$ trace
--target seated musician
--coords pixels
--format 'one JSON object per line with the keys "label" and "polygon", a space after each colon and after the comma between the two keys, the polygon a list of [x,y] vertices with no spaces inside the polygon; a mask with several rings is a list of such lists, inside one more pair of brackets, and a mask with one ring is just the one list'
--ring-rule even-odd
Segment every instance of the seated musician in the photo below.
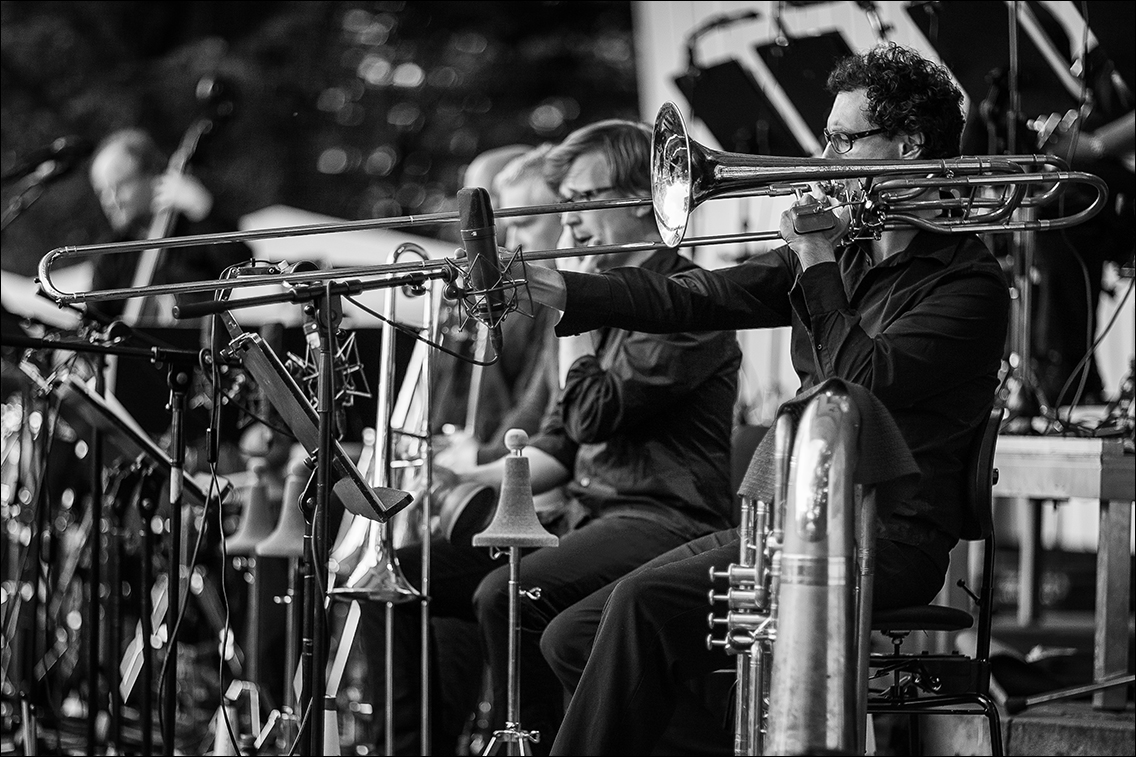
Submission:
{"label": "seated musician", "polygon": [[[559,545],[527,551],[519,566],[526,587],[541,587],[540,597],[522,602],[519,659],[522,680],[519,713],[522,728],[540,732],[540,741],[530,746],[533,753],[547,753],[563,710],[563,690],[541,656],[538,644],[541,631],[562,609],[669,549],[728,525],[732,504],[728,483],[731,422],[742,355],[732,331],[656,335],[618,328],[603,328],[558,342],[561,389],[524,454],[528,457],[534,495],[563,485],[572,502]],[[509,680],[509,567],[483,547],[462,546],[436,537],[431,544],[430,605],[433,616],[476,619],[492,682],[495,726],[503,728]],[[644,123],[608,119],[579,129],[546,155],[545,179],[566,202],[647,195],[649,191],[651,131]],[[418,655],[417,606],[406,603],[395,607],[396,690],[393,712],[408,729],[395,728],[396,754],[421,754],[416,734],[406,732],[417,725]],[[660,239],[649,205],[567,211],[560,216],[578,246],[615,245]],[[584,257],[581,264],[601,270],[620,265],[664,275],[697,268],[673,249],[647,249]],[[503,459],[458,472],[435,468],[436,477],[500,487],[504,470]],[[435,717],[434,753],[455,753],[455,722]],[[419,586],[420,544],[398,549],[398,559],[409,581]],[[368,645],[382,643],[382,630],[364,632]]]}
{"label": "seated musician", "polygon": [[[122,240],[141,240],[163,236],[181,236],[236,231],[237,224],[216,210],[212,193],[195,176],[168,167],[168,159],[148,132],[130,127],[116,131],[107,136],[96,149],[90,168],[90,182],[113,232]],[[216,279],[225,268],[253,258],[251,249],[242,242],[167,250],[158,259],[151,285]],[[94,290],[132,287],[139,253],[101,255],[95,262],[93,285]],[[145,298],[138,323],[174,325],[170,299]],[[97,303],[97,308],[109,317],[119,317],[125,306],[119,302]],[[178,303],[211,299],[210,293],[179,295]],[[158,223],[167,214],[170,218],[169,227]]]}
{"label": "seated musician", "polygon": [[[963,471],[969,442],[993,403],[1008,325],[1009,299],[1005,278],[992,254],[975,234],[942,234],[906,227],[881,232],[878,238],[849,238],[846,210],[834,206],[836,221],[830,230],[802,231],[795,227],[796,206],[781,216],[780,232],[787,245],[731,268],[666,273],[627,268],[589,274],[530,268],[526,283],[535,300],[562,313],[556,332],[565,337],[605,326],[651,332],[791,326],[791,357],[804,391],[833,376],[861,385],[875,394],[891,412],[922,473],[916,492],[880,521],[873,600],[876,608],[931,602],[943,584],[951,548],[958,542]],[[737,535],[731,530],[688,543],[564,610],[550,622],[541,640],[542,653],[573,696],[551,753],[556,754],[651,754],[670,724],[682,690],[711,671],[726,666],[727,657],[705,645],[709,568],[724,569],[739,558]],[[825,158],[832,160],[913,161],[957,157],[963,123],[962,96],[944,68],[903,47],[889,44],[839,62],[827,81],[835,97],[827,120]],[[702,749],[730,753],[733,739],[724,712],[708,713],[716,729],[703,734]],[[859,180],[846,180],[844,189],[855,190]],[[837,204],[818,190],[822,202]]]}

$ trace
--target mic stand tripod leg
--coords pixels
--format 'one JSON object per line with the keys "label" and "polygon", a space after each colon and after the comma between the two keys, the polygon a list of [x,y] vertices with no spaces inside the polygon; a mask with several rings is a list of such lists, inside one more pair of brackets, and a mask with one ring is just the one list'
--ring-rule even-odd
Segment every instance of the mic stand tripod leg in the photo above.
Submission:
{"label": "mic stand tripod leg", "polygon": [[530,742],[539,742],[540,735],[539,731],[525,731],[519,721],[519,700],[520,692],[519,669],[519,652],[521,632],[519,614],[519,602],[522,596],[531,599],[539,599],[541,589],[522,590],[520,586],[520,563],[521,551],[519,547],[509,547],[509,602],[508,613],[510,628],[508,652],[506,720],[505,728],[494,732],[483,753],[483,757],[494,754],[496,746],[499,741],[511,746],[506,746],[508,754],[531,755]]}

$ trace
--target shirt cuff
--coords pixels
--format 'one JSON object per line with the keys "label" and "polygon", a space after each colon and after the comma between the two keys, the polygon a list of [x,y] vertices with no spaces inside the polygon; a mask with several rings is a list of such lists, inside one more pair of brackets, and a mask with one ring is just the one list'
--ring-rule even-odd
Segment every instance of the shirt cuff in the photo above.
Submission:
{"label": "shirt cuff", "polygon": [[569,336],[593,330],[603,325],[602,321],[596,314],[603,313],[610,309],[611,286],[605,277],[592,274],[564,271],[562,275],[565,287],[565,309],[555,328],[556,336]]}
{"label": "shirt cuff", "polygon": [[800,274],[795,285],[803,297],[810,316],[815,316],[848,308],[848,302],[838,265],[834,262],[823,262],[809,267]]}

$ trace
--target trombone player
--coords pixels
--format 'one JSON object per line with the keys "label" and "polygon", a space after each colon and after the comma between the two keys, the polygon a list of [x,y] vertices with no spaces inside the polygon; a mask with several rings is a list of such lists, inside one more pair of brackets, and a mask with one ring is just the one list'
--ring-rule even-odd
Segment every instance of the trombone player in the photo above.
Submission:
{"label": "trombone player", "polygon": [[[803,391],[835,376],[873,391],[892,414],[922,473],[915,491],[899,502],[881,502],[873,599],[877,609],[930,602],[942,587],[951,550],[959,538],[960,499],[967,444],[993,404],[1009,324],[1008,285],[992,253],[975,234],[941,234],[909,227],[882,231],[877,238],[848,238],[849,213],[819,190],[783,214],[779,228],[786,245],[731,268],[666,275],[640,270],[617,269],[598,275],[529,268],[527,289],[538,303],[562,312],[556,333],[563,337],[605,326],[666,333],[680,330],[791,327],[791,357]],[[731,529],[686,544],[568,608],[550,623],[541,640],[543,654],[573,696],[551,754],[651,754],[672,721],[677,701],[708,673],[725,666],[726,657],[704,645],[709,568],[724,569],[738,560],[738,536]],[[891,43],[839,61],[827,82],[835,97],[824,133],[824,159],[885,161],[928,160],[958,156],[963,125],[962,96],[945,68]],[[730,753],[732,741],[724,705],[707,720],[722,728],[701,734],[702,747]],[[818,200],[832,213],[816,214]]]}

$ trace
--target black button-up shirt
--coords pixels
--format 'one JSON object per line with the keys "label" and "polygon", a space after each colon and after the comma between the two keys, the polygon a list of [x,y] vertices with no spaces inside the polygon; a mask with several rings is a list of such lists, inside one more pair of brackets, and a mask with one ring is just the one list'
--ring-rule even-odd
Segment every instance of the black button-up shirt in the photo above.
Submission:
{"label": "black button-up shirt", "polygon": [[803,269],[787,245],[728,269],[686,272],[667,278],[644,270],[622,269],[601,276],[566,273],[567,305],[557,333],[567,334],[592,329],[602,323],[643,331],[678,329],[734,329],[791,326],[791,361],[804,389],[835,376],[868,387],[889,409],[921,469],[921,480],[911,500],[899,504],[881,524],[880,536],[921,547],[944,567],[950,548],[958,541],[963,475],[970,440],[994,401],[1009,319],[1009,295],[1005,278],[992,254],[977,238],[920,231],[905,250],[873,266],[868,249],[854,243],[838,250],[837,261]]}
{"label": "black button-up shirt", "polygon": [[[687,333],[649,333],[597,327],[596,355],[579,358],[570,369],[558,401],[545,416],[540,433],[530,444],[552,455],[574,473],[567,490],[591,511],[602,516],[646,517],[662,522],[687,539],[729,526],[733,495],[729,490],[730,441],[741,355],[734,331]],[[659,276],[701,269],[671,250],[653,254],[636,269]]]}

